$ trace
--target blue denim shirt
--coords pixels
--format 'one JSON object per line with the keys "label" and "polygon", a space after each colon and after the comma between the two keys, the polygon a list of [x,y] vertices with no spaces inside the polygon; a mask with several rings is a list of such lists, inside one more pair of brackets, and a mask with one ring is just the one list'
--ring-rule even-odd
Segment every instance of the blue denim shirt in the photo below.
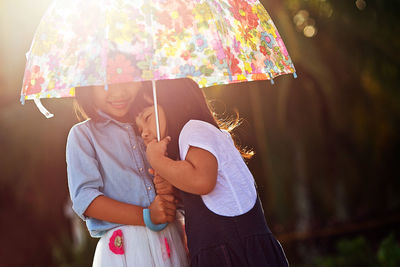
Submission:
{"label": "blue denim shirt", "polygon": [[155,198],[155,192],[152,178],[148,173],[149,166],[145,157],[145,147],[141,139],[136,134],[133,127],[128,123],[122,123],[113,119],[104,113],[99,113],[104,120],[99,121],[89,120],[77,124],[72,127],[68,136],[66,151],[69,193],[73,204],[72,208],[85,222],[92,237],[100,237],[108,230],[121,225],[86,217],[84,213],[92,201],[97,197],[101,195],[123,202],[147,208]]}

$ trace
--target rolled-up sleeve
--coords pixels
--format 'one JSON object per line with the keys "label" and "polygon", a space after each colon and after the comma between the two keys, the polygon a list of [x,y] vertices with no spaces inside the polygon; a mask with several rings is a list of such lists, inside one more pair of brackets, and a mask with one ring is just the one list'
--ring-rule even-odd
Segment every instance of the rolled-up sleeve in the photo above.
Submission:
{"label": "rolled-up sleeve", "polygon": [[87,131],[85,131],[85,125],[79,124],[71,128],[67,141],[66,154],[68,181],[68,185],[71,199],[73,204],[72,207],[79,217],[86,221],[87,218],[84,213],[92,201],[97,197],[104,194],[100,190],[103,186],[103,181],[99,169],[99,164],[96,158],[94,148]]}

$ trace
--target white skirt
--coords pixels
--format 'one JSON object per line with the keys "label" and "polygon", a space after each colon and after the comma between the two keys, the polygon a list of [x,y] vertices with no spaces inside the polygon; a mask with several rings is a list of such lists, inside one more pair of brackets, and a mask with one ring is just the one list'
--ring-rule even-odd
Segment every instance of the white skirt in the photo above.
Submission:
{"label": "white skirt", "polygon": [[[122,226],[109,230],[105,235],[101,237],[96,248],[93,263],[93,267],[167,267],[185,267],[189,265],[184,242],[183,230],[182,225],[178,220],[173,223],[170,223],[165,229],[159,232],[155,232],[143,226]],[[116,237],[117,236],[122,236],[122,238]]]}

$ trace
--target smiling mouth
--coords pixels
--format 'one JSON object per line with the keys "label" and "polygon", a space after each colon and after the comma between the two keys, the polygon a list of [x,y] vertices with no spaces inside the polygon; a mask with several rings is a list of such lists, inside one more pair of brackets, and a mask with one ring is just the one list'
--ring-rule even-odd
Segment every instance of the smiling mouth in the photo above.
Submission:
{"label": "smiling mouth", "polygon": [[122,100],[118,101],[108,101],[108,102],[111,106],[112,107],[116,109],[125,109],[128,105],[129,101],[125,100]]}

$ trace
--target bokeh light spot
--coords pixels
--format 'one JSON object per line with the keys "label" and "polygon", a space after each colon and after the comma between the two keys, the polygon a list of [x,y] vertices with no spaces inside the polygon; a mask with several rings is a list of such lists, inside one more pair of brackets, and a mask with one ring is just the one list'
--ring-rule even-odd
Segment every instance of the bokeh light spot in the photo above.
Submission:
{"label": "bokeh light spot", "polygon": [[365,0],[356,0],[355,5],[356,3],[356,5],[359,10],[363,10],[365,9],[367,4],[366,4]]}
{"label": "bokeh light spot", "polygon": [[315,36],[317,31],[315,27],[313,25],[309,25],[305,27],[303,31],[303,32],[305,36],[310,38]]}

